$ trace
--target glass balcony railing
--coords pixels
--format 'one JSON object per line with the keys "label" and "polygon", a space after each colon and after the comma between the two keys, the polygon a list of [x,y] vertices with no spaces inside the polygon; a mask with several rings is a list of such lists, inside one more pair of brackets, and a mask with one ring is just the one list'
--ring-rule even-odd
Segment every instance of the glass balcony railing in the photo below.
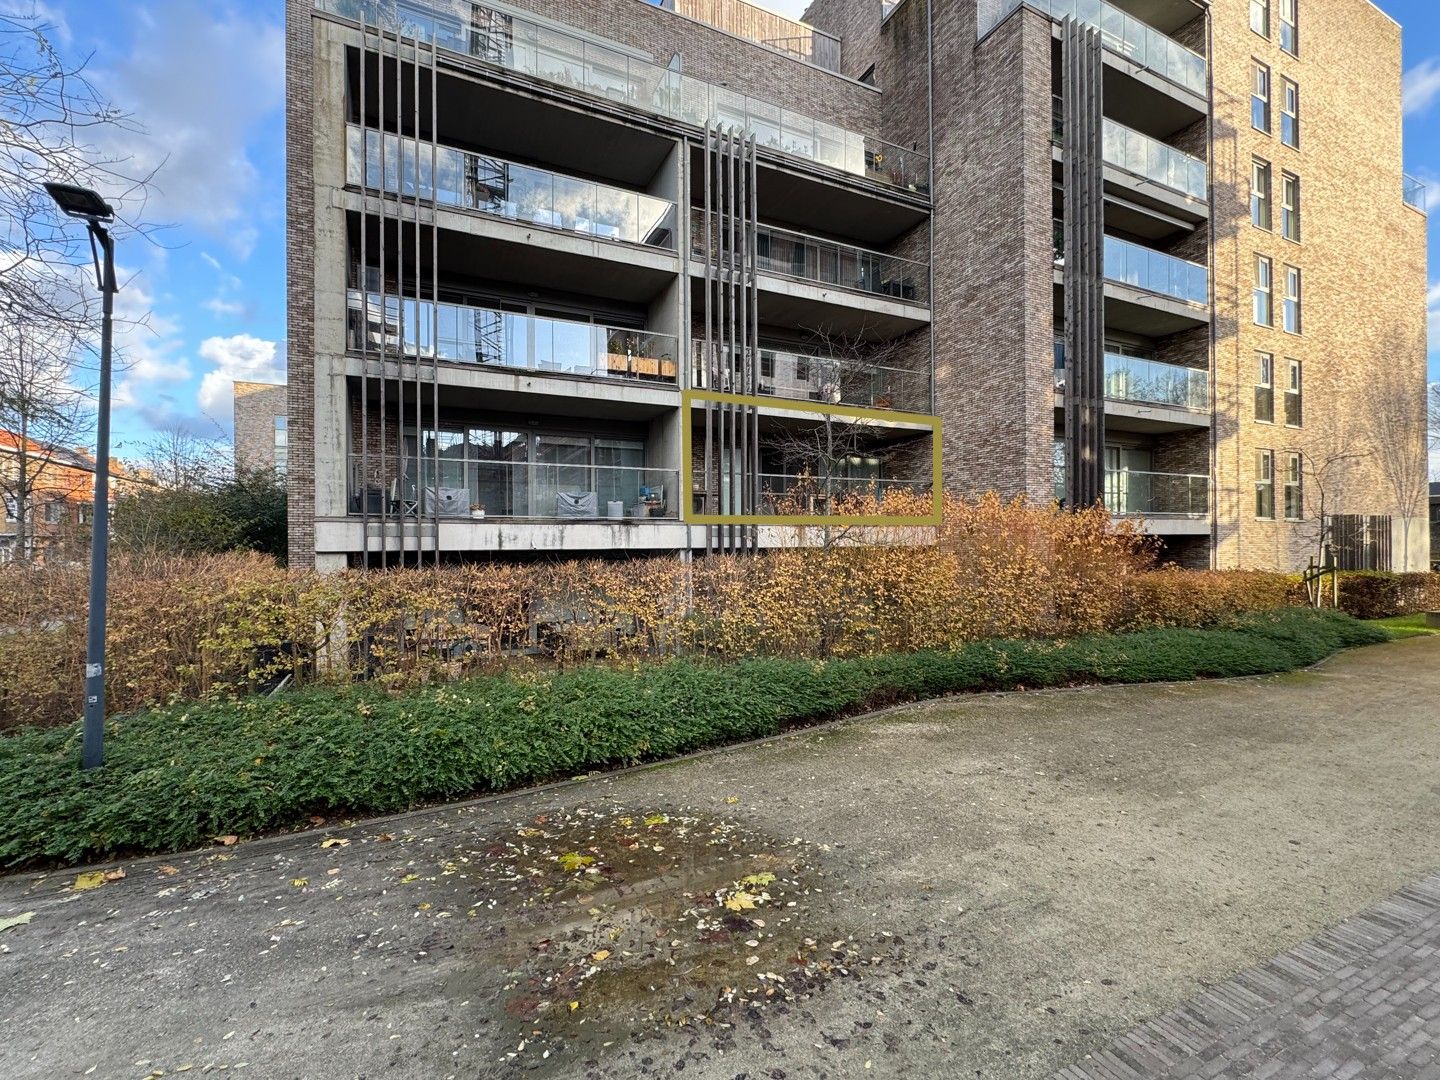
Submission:
{"label": "glass balcony railing", "polygon": [[[1106,352],[1104,359],[1104,396],[1110,400],[1152,405],[1172,406],[1194,411],[1208,412],[1210,405],[1208,372],[1152,360]],[[1064,391],[1067,370],[1061,368],[1056,370],[1056,390]]]}
{"label": "glass balcony railing", "polygon": [[314,0],[319,11],[379,27],[531,77],[618,104],[700,127],[713,122],[753,134],[761,146],[893,187],[925,194],[929,192],[929,160],[924,154],[856,133],[722,86],[712,85],[570,31],[481,4],[448,0]]}
{"label": "glass balcony railing", "polygon": [[479,364],[553,374],[635,380],[675,386],[678,380],[677,341],[674,336],[582,322],[538,317],[454,303],[434,303],[348,291],[347,346],[352,351],[386,352],[390,355]]}
{"label": "glass balcony railing", "polygon": [[603,238],[671,250],[675,247],[676,204],[658,197],[575,178],[489,156],[442,147],[432,156],[430,144],[351,125],[347,129],[347,184],[485,213],[517,221]]}
{"label": "glass balcony railing", "polygon": [[495,460],[468,460],[447,456],[448,451],[441,454],[437,472],[433,459],[409,457],[382,465],[373,454],[367,462],[360,454],[350,454],[349,513],[401,520],[419,518],[498,518],[525,518],[567,521],[679,518],[678,470],[619,466]]}
{"label": "glass balcony railing", "polygon": [[764,44],[822,68],[836,72],[841,70],[842,39],[809,25],[742,0],[649,0],[658,6],[706,23],[736,36]]}
{"label": "glass balcony railing", "polygon": [[[1209,275],[1206,267],[1107,234],[1104,238],[1104,275],[1106,280],[1196,305],[1206,306],[1209,300]],[[1063,267],[1065,254],[1063,221],[1054,219],[1052,235],[1056,267]]]}
{"label": "glass balcony railing", "polygon": [[1104,273],[1107,280],[1196,305],[1208,305],[1209,289],[1208,270],[1203,266],[1111,236],[1106,236],[1104,243]]}
{"label": "glass balcony railing", "polygon": [[[1127,470],[1107,470],[1105,474],[1103,503],[1112,515],[1127,517],[1206,517],[1209,513],[1209,497],[1210,477],[1203,475],[1178,474]],[[1063,504],[1066,497],[1065,470],[1057,468],[1055,483],[1056,499]]]}
{"label": "glass balcony railing", "polygon": [[[776,274],[929,306],[929,268],[925,264],[897,257],[766,225],[759,225],[756,237],[756,266],[763,273]],[[698,258],[704,255],[704,218],[692,213],[692,251]]]}
{"label": "glass balcony railing", "polygon": [[839,509],[847,498],[872,495],[881,503],[892,493],[923,495],[931,490],[932,479],[921,480],[874,477],[817,477],[805,475],[761,473],[759,477],[762,515],[823,515]]}
{"label": "glass balcony railing", "polygon": [[1102,0],[980,0],[977,20],[978,36],[983,37],[1008,15],[1023,4],[1058,21],[1068,16],[1100,29],[1105,48],[1201,96],[1207,92],[1207,65],[1205,57],[1182,45],[1167,35]]}
{"label": "glass balcony railing", "polygon": [[[759,393],[784,399],[928,414],[930,404],[930,380],[928,374],[866,363],[859,360],[841,360],[761,346],[759,354]],[[692,363],[692,385],[696,388],[732,393],[741,384],[737,360],[730,371],[722,371],[718,386],[708,385],[705,342],[696,341]]]}
{"label": "glass balcony railing", "polygon": [[1406,204],[1423,212],[1428,212],[1426,184],[1407,174],[1403,176],[1403,197]]}
{"label": "glass balcony railing", "polygon": [[[1130,173],[1201,200],[1208,198],[1208,169],[1204,161],[1107,118],[1103,126],[1103,159],[1108,163]],[[1064,126],[1063,99],[1056,94],[1052,103],[1052,138],[1057,144],[1063,140]]]}

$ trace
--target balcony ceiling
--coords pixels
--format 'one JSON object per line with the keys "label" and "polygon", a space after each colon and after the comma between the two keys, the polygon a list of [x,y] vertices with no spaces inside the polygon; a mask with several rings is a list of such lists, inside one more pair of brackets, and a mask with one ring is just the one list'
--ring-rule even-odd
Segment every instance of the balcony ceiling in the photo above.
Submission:
{"label": "balcony ceiling", "polygon": [[1174,94],[1163,91],[1130,76],[1116,63],[1106,63],[1103,81],[1104,111],[1106,116],[1126,126],[1158,139],[1165,139],[1203,119],[1205,114]]}
{"label": "balcony ceiling", "polygon": [[606,181],[643,191],[657,174],[675,144],[670,140],[602,117],[460,79],[447,78],[441,90],[440,140],[446,144],[532,162],[552,170]]}
{"label": "balcony ceiling", "polygon": [[[928,318],[911,318],[897,312],[909,306],[890,303],[888,298],[871,296],[808,282],[797,282],[794,291],[784,291],[789,280],[761,275],[759,306],[762,325],[775,329],[798,331],[803,335],[822,334],[860,341],[888,341],[928,326]],[[692,273],[692,301],[698,320],[704,299],[703,277]],[[767,287],[771,281],[780,283],[780,288]],[[821,292],[826,293],[829,299],[821,298]]]}
{"label": "balcony ceiling", "polygon": [[[862,246],[882,249],[926,220],[925,209],[881,195],[863,186],[816,175],[801,167],[785,168],[762,159],[758,172],[759,216],[764,221],[806,233],[835,236]],[[692,155],[692,204],[703,205],[703,150],[695,146]]]}
{"label": "balcony ceiling", "polygon": [[[545,244],[544,230],[536,229],[534,242],[510,242],[453,231],[445,232],[442,250],[441,281],[456,283],[458,278],[535,288],[546,295],[558,292],[635,304],[648,304],[674,281],[674,274],[624,261],[624,246],[610,244],[618,258],[601,260],[556,249]],[[526,234],[517,228],[517,238]]]}
{"label": "balcony ceiling", "polygon": [[[443,386],[440,397],[442,418],[452,416],[455,411],[513,414],[519,427],[524,428],[528,421],[546,417],[585,418],[602,426],[614,420],[616,436],[638,435],[644,437],[644,429],[625,425],[643,424],[674,409],[679,400],[661,407],[648,402],[608,398],[598,408],[594,398],[545,393],[545,388],[568,380],[551,380],[542,375],[529,375],[527,380],[535,386],[535,392],[505,392],[481,387]],[[367,382],[372,405],[378,411],[381,379],[372,377]],[[427,395],[421,402],[422,421],[429,422],[430,401]],[[359,380],[351,377],[351,393],[358,399],[360,392]],[[389,404],[393,407],[397,399],[393,387],[388,394]],[[413,412],[414,405],[412,401],[406,413]],[[604,420],[595,419],[603,411]]]}

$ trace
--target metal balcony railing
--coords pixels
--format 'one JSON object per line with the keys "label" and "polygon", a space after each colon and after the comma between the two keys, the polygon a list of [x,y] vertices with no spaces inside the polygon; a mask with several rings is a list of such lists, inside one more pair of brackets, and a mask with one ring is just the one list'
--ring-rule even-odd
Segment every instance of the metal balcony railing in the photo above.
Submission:
{"label": "metal balcony railing", "polygon": [[707,83],[573,32],[486,6],[452,0],[427,0],[423,3],[392,0],[314,0],[319,10],[476,58],[485,63],[621,105],[700,127],[712,122],[751,133],[763,147],[904,190],[929,194],[929,161],[927,155],[837,126],[722,86]]}
{"label": "metal balcony railing", "polygon": [[[893,298],[925,306],[929,306],[929,267],[923,263],[766,225],[759,225],[756,237],[756,266],[762,273],[783,275],[854,291]],[[698,257],[704,257],[704,218],[692,211],[692,251]]]}
{"label": "metal balcony railing", "polygon": [[[1201,518],[1209,515],[1209,496],[1210,478],[1204,475],[1167,473],[1127,470],[1107,470],[1105,474],[1103,504],[1112,515],[1126,517],[1178,517]],[[1066,495],[1064,469],[1057,468],[1055,483],[1056,499],[1063,503]]]}
{"label": "metal balcony railing", "polygon": [[[758,393],[784,399],[928,414],[930,406],[930,379],[929,374],[867,363],[859,359],[843,360],[768,347],[762,344],[759,351]],[[722,370],[719,385],[708,385],[705,342],[696,340],[693,351],[692,385],[698,389],[732,392],[740,385],[738,356],[728,372]]]}
{"label": "metal balcony railing", "polygon": [[582,322],[538,317],[461,304],[422,301],[348,291],[347,346],[352,352],[386,353],[390,355],[479,364],[551,374],[633,380],[675,386],[678,380],[677,340],[674,336]]}
{"label": "metal balcony railing", "polygon": [[1105,48],[1201,96],[1207,92],[1207,63],[1204,57],[1151,26],[1102,0],[980,0],[977,21],[978,36],[982,38],[1012,12],[1023,4],[1056,20],[1073,17],[1100,30]]}
{"label": "metal balcony railing", "polygon": [[377,455],[350,454],[349,514],[398,520],[437,517],[444,519],[489,518],[524,518],[565,521],[679,518],[678,470],[543,462],[485,460],[454,457],[447,451],[440,456],[438,474],[431,458],[408,456],[401,462],[391,460],[382,468]]}
{"label": "metal balcony railing", "polygon": [[922,495],[930,491],[933,480],[923,480],[877,477],[817,477],[801,474],[761,473],[759,477],[761,504],[761,513],[775,515],[800,514],[824,515],[839,510],[845,499],[872,495],[882,504],[891,493],[908,493]]}
{"label": "metal balcony railing", "polygon": [[[1104,358],[1104,397],[1109,400],[1142,404],[1170,406],[1196,411],[1208,411],[1210,407],[1208,371],[1107,352]],[[1056,370],[1056,390],[1063,391],[1066,380],[1066,368]]]}

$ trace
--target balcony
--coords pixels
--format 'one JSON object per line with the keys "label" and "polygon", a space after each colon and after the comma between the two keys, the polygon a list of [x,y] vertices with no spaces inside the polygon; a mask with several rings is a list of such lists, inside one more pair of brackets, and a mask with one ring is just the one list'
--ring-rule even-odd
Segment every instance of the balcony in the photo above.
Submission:
{"label": "balcony", "polygon": [[619,105],[701,128],[712,122],[754,134],[760,146],[897,189],[929,196],[928,156],[832,125],[722,86],[713,85],[571,32],[478,4],[464,5],[467,15],[446,13],[444,0],[433,0],[424,8],[391,0],[314,0],[319,11],[386,30],[520,74]]}
{"label": "balcony", "polygon": [[[1107,400],[1144,405],[1166,406],[1200,412],[1208,412],[1210,408],[1208,371],[1107,352],[1104,358],[1104,395]],[[1066,373],[1064,368],[1056,370],[1056,391],[1064,392]]]}
{"label": "balcony", "polygon": [[730,34],[763,44],[826,70],[837,72],[841,70],[841,40],[823,31],[742,0],[650,0],[658,6],[723,30]]}
{"label": "balcony", "polygon": [[1427,189],[1425,183],[1407,174],[1403,178],[1403,196],[1405,204],[1423,212],[1428,212],[1427,197]]}
{"label": "balcony", "polygon": [[[1201,201],[1208,199],[1208,168],[1206,162],[1167,144],[1110,119],[1106,118],[1103,124],[1103,158],[1105,162],[1132,175],[1148,180],[1182,194]],[[1063,99],[1057,95],[1053,99],[1052,138],[1057,144],[1062,140],[1064,128]]]}
{"label": "balcony", "polygon": [[821,478],[800,474],[761,473],[759,477],[761,506],[760,513],[766,515],[824,515],[841,511],[847,500],[873,495],[882,508],[888,496],[925,496],[931,491],[932,479],[918,480],[872,477],[837,477]]}
{"label": "balcony", "polygon": [[455,303],[435,303],[348,291],[347,347],[350,351],[420,358],[467,364],[479,364],[562,376],[627,380],[674,387],[678,382],[677,339],[670,335],[513,313]]}
{"label": "balcony", "polygon": [[676,210],[674,202],[641,193],[583,180],[485,155],[439,146],[432,164],[431,145],[413,140],[350,125],[347,131],[347,181],[349,185],[458,208],[593,237],[674,251]]}
{"label": "balcony", "polygon": [[[925,306],[929,306],[929,267],[923,263],[765,225],[756,228],[756,266],[761,273],[778,275]],[[698,257],[704,257],[704,217],[692,213],[692,252]]]}
{"label": "balcony", "polygon": [[1106,236],[1104,244],[1104,273],[1106,280],[1193,305],[1206,306],[1209,298],[1209,279],[1206,267],[1115,237]]}
{"label": "balcony", "polygon": [[1205,58],[1155,28],[1102,0],[981,0],[977,22],[978,35],[982,38],[1012,12],[1023,4],[1058,21],[1069,16],[1100,30],[1104,47],[1135,64],[1197,95],[1207,94],[1207,63]]}
{"label": "balcony", "polygon": [[[453,457],[448,449],[439,455],[439,484],[430,483],[434,463],[428,458],[421,459],[419,472],[427,478],[417,487],[414,454],[405,459],[403,478],[382,480],[375,456],[366,461],[358,453],[349,455],[349,513],[398,522],[443,519],[522,519],[577,522],[603,520],[678,520],[678,470],[520,461],[475,460]],[[367,464],[371,475],[368,483],[363,480]]]}
{"label": "balcony", "polygon": [[[930,379],[929,374],[866,363],[860,360],[843,360],[787,351],[762,345],[760,350],[759,393],[782,399],[927,414],[930,407]],[[691,384],[698,389],[732,392],[739,384],[738,374],[722,372],[721,385],[707,385],[706,345],[702,340],[694,343]]]}
{"label": "balcony", "polygon": [[[1129,470],[1106,470],[1104,484],[1104,504],[1111,514],[1118,517],[1203,518],[1209,515],[1209,477],[1204,475],[1178,474]],[[1064,502],[1065,496],[1064,470],[1057,468],[1055,486],[1057,501]]]}

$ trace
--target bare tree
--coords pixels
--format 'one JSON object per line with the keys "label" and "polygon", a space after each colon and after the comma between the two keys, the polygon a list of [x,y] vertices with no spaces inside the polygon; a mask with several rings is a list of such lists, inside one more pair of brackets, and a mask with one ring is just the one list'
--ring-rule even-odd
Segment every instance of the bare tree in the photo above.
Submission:
{"label": "bare tree", "polygon": [[33,318],[6,308],[0,298],[0,432],[4,432],[8,460],[0,466],[0,492],[16,522],[15,557],[24,560],[34,555],[39,494],[74,495],[61,489],[75,485],[75,446],[87,440],[95,419],[91,401],[76,380],[75,357],[81,352],[88,325],[88,305],[83,297],[54,286],[35,290],[35,297],[47,297],[48,318]]}
{"label": "bare tree", "polygon": [[[1334,563],[1335,518],[1349,507],[1355,489],[1358,470],[1372,455],[1362,432],[1353,424],[1339,423],[1330,415],[1323,419],[1307,417],[1306,426],[1308,448],[1299,451],[1302,483],[1298,518],[1303,522],[1302,529],[1309,535],[1316,566],[1325,567]],[[1323,606],[1323,591],[1317,586],[1313,588],[1306,584],[1313,606]],[[1277,486],[1283,485],[1285,478],[1277,475],[1274,479]]]}
{"label": "bare tree", "polygon": [[177,491],[195,492],[214,489],[232,478],[229,448],[221,437],[207,438],[180,424],[160,428],[144,446],[138,460],[132,463],[135,471],[157,487]]}
{"label": "bare tree", "polygon": [[[891,453],[880,437],[884,427],[878,419],[817,411],[816,419],[771,427],[761,438],[762,449],[781,466],[784,481],[761,482],[762,498],[768,499],[778,513],[800,515],[832,512],[848,499],[873,499],[884,494],[878,479],[870,476],[872,462]],[[929,409],[929,383],[926,374],[905,370],[897,342],[866,343],[863,332],[853,336],[837,335],[822,329],[810,331],[803,350],[794,354],[774,353],[771,391],[793,397],[805,396],[822,404],[874,409]],[[853,529],[838,518],[836,525],[820,529],[820,543],[826,547],[845,540]]]}
{"label": "bare tree", "polygon": [[54,311],[47,276],[71,265],[91,262],[85,232],[63,218],[42,186],[54,180],[98,189],[117,208],[123,229],[148,232],[138,221],[153,174],[134,175],[128,158],[103,149],[119,133],[139,131],[129,116],[106,100],[84,74],[88,60],[70,65],[52,43],[53,29],[36,9],[19,14],[11,4],[0,15],[0,174],[0,307],[13,319],[64,320],[67,313]]}
{"label": "bare tree", "polygon": [[1365,381],[1358,400],[1359,423],[1394,510],[1402,520],[1402,566],[1409,567],[1411,524],[1424,518],[1428,500],[1427,480],[1429,471],[1426,397],[1423,385],[1400,361],[1417,353],[1418,347],[1405,349],[1402,343],[1394,343],[1385,353],[1394,362],[1380,365]]}

